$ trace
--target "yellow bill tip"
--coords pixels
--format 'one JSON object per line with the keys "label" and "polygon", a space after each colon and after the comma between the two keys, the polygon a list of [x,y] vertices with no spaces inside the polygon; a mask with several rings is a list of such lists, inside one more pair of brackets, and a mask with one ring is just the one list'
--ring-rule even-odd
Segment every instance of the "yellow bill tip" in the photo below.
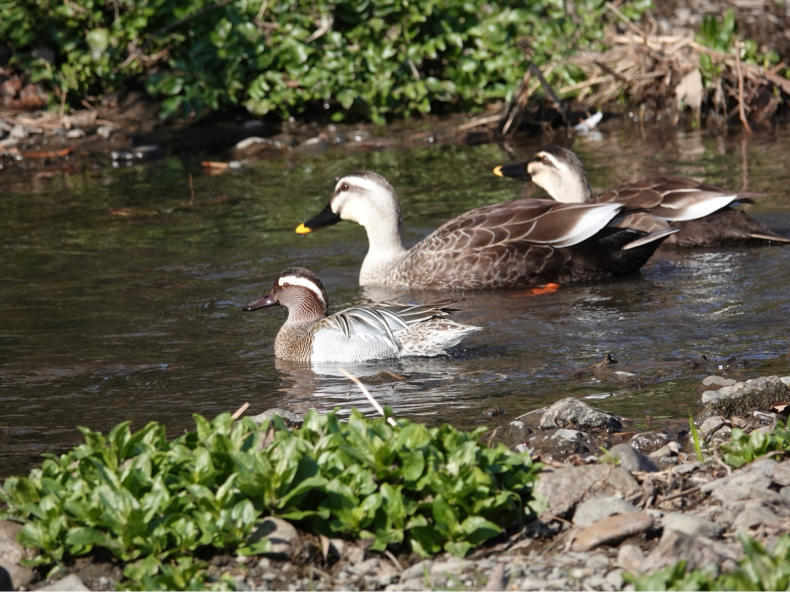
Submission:
{"label": "yellow bill tip", "polygon": [[305,234],[310,233],[312,229],[308,227],[303,223],[299,224],[295,229],[296,234]]}
{"label": "yellow bill tip", "polygon": [[502,169],[502,165],[499,165],[493,168],[493,174],[497,176],[503,177]]}

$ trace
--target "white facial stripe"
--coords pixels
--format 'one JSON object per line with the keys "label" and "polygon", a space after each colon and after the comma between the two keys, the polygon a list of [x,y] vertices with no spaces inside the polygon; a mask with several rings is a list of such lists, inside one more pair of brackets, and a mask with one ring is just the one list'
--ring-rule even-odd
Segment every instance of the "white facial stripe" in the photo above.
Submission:
{"label": "white facial stripe", "polygon": [[278,284],[281,288],[286,284],[297,285],[308,289],[314,293],[322,303],[326,304],[321,289],[312,281],[303,277],[291,275],[279,277]]}
{"label": "white facial stripe", "polygon": [[565,165],[552,154],[548,152],[542,151],[538,153],[538,155],[550,161],[558,170],[562,170],[566,168]]}
{"label": "white facial stripe", "polygon": [[341,179],[337,184],[336,189],[344,182],[349,183],[349,185],[355,186],[369,192],[376,192],[381,190],[381,184],[375,179],[367,177],[355,176],[348,176]]}

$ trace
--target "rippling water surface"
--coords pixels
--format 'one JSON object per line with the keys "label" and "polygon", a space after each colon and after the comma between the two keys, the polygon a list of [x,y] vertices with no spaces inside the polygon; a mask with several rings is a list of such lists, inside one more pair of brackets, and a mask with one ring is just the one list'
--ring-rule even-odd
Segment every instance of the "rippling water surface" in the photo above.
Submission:
{"label": "rippling water surface", "polygon": [[[332,369],[319,372],[274,361],[271,343],[285,315],[281,309],[242,313],[239,307],[266,292],[277,273],[291,264],[307,265],[325,280],[333,309],[378,298],[423,301],[445,298],[445,294],[366,292],[356,287],[357,272],[366,247],[363,229],[348,222],[304,237],[294,234],[293,227],[325,206],[336,175],[367,167],[388,177],[399,193],[404,209],[404,238],[410,245],[450,217],[476,206],[539,193],[524,184],[490,175],[493,164],[529,157],[543,142],[523,139],[506,146],[431,146],[373,152],[338,148],[321,157],[295,157],[262,162],[219,176],[203,176],[196,162],[171,157],[143,166],[116,170],[101,161],[83,170],[35,175],[0,171],[0,456],[0,476],[28,470],[44,451],[61,451],[82,440],[76,425],[104,431],[127,418],[138,428],[151,420],[164,421],[172,435],[191,428],[193,412],[211,416],[249,402],[252,414],[274,406],[293,410],[370,408],[356,387]],[[644,426],[658,420],[683,418],[697,409],[699,379],[712,372],[748,377],[772,373],[789,374],[790,248],[769,247],[671,252],[653,258],[638,277],[604,283],[563,287],[555,295],[529,296],[517,291],[461,294],[459,320],[485,326],[447,358],[376,363],[352,371],[366,379],[372,393],[398,415],[432,422],[450,421],[459,428],[497,424],[569,394],[594,397],[594,403]],[[733,139],[617,125],[597,136],[577,138],[574,144],[596,188],[655,174],[677,173],[766,194],[749,212],[789,237],[790,227],[790,130]],[[599,380],[585,369],[611,353],[619,368],[636,373],[636,381]],[[195,200],[189,202],[188,174],[194,175]],[[489,416],[489,409],[501,409],[505,415]]]}

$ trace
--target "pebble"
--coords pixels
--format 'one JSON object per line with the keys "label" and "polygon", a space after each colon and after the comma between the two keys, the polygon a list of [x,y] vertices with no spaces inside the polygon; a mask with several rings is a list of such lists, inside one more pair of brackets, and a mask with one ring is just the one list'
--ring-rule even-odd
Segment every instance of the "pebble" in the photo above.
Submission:
{"label": "pebble", "polygon": [[652,517],[646,514],[638,512],[613,515],[598,521],[580,531],[574,541],[571,548],[577,551],[588,551],[600,545],[619,542],[623,539],[645,531],[652,527],[653,523]]}
{"label": "pebble", "polygon": [[77,139],[86,137],[86,132],[80,128],[71,128],[66,133],[66,138],[73,139]]}

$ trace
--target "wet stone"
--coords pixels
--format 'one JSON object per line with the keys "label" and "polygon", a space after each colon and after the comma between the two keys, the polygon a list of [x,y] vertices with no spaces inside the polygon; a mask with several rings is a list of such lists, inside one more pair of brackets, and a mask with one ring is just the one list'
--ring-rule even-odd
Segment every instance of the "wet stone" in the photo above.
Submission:
{"label": "wet stone", "polygon": [[754,410],[770,410],[771,406],[790,400],[790,386],[776,376],[766,376],[722,387],[717,390],[708,390],[702,393],[702,403],[707,407],[703,414],[707,416],[715,414],[727,417],[749,413]]}
{"label": "wet stone", "polygon": [[643,432],[635,435],[630,439],[629,444],[636,450],[645,454],[649,454],[661,448],[670,442],[670,438],[666,433],[662,432],[651,431],[649,432]]}
{"label": "wet stone", "polygon": [[275,417],[280,417],[288,428],[294,428],[300,426],[304,420],[304,416],[290,411],[278,408],[271,408],[250,418],[258,424],[260,424]]}
{"label": "wet stone", "polygon": [[555,403],[542,415],[539,426],[544,429],[558,428],[587,429],[604,429],[612,431],[622,429],[622,424],[616,416],[594,408],[583,402],[573,398],[564,398]]}
{"label": "wet stone", "polygon": [[587,551],[600,545],[616,543],[628,537],[645,531],[652,527],[653,521],[652,517],[646,514],[638,512],[613,515],[598,521],[579,532],[572,545],[572,549],[578,551]]}

